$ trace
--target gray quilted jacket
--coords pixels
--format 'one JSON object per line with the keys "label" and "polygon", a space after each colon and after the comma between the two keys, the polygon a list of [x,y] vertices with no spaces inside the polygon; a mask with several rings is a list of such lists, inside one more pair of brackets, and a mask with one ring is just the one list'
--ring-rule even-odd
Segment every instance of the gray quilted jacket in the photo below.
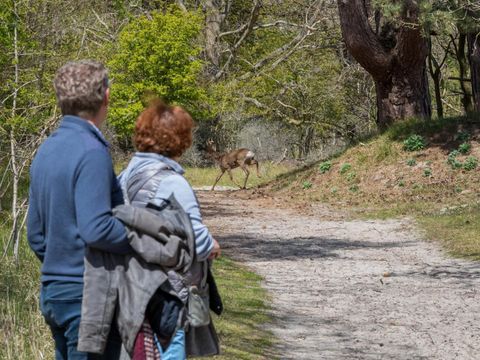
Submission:
{"label": "gray quilted jacket", "polygon": [[127,225],[129,242],[135,252],[128,255],[118,255],[91,248],[87,249],[85,257],[84,291],[79,336],[78,350],[93,353],[103,353],[114,316],[126,351],[132,353],[136,336],[143,322],[147,305],[152,296],[161,285],[165,290],[178,297],[185,303],[188,295],[187,283],[192,280],[187,278],[195,256],[187,251],[194,248],[194,237],[188,216],[172,196],[160,211],[128,205],[122,205],[114,209],[114,215]]}

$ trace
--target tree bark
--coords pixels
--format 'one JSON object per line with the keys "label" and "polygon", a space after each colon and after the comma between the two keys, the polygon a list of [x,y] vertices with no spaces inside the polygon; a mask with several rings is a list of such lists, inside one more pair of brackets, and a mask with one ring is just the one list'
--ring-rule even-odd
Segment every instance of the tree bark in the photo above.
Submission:
{"label": "tree bark", "polygon": [[372,76],[376,86],[377,104],[377,124],[382,131],[398,120],[411,117],[429,118],[431,114],[431,109],[426,68],[426,58],[428,54],[428,44],[427,39],[423,37],[420,27],[410,25],[418,23],[418,5],[412,1],[405,1],[401,21],[409,25],[402,25],[387,34],[394,39],[382,40],[382,31],[377,30],[373,31],[368,18],[369,4],[364,0],[337,0],[342,32],[346,47],[363,68]]}
{"label": "tree bark", "polygon": [[468,78],[467,72],[468,68],[467,63],[467,58],[465,53],[466,41],[466,35],[461,33],[458,39],[458,45],[454,40],[453,42],[455,53],[459,66],[459,75],[460,87],[463,95],[461,100],[465,113],[473,111],[472,94],[471,89],[466,79]]}
{"label": "tree bark", "polygon": [[470,66],[472,92],[474,104],[474,109],[476,112],[480,112],[480,34],[470,33],[467,38],[468,42],[468,55]]}
{"label": "tree bark", "polygon": [[206,24],[205,29],[205,53],[209,61],[213,67],[213,73],[218,72],[220,65],[220,51],[218,39],[219,37],[221,26],[226,15],[221,12],[225,6],[224,1],[216,0],[205,0],[203,3],[205,14],[205,20]]}

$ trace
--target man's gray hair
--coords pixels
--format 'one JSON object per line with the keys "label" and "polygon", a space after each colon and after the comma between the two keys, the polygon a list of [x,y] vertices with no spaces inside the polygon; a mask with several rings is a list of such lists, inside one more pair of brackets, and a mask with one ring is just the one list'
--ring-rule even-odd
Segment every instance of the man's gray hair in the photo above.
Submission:
{"label": "man's gray hair", "polygon": [[96,115],[102,106],[108,86],[108,72],[104,65],[98,62],[90,60],[80,60],[82,61],[69,62],[60,68],[57,72],[54,81],[54,86],[58,103],[61,109],[63,115],[75,115],[85,118],[89,118]]}

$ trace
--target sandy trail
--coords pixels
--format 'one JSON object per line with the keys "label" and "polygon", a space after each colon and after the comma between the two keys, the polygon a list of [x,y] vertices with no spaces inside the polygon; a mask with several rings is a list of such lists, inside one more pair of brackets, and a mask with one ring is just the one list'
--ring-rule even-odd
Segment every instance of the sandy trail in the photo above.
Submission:
{"label": "sandy trail", "polygon": [[339,215],[320,207],[307,212],[296,209],[288,209],[270,199],[248,199],[246,193],[198,191],[206,222],[223,247],[225,253],[245,263],[265,278],[264,287],[272,294],[275,322],[270,329],[281,340],[278,349],[280,359],[480,359],[480,263],[449,258],[435,244],[424,242],[410,220],[364,221],[350,221]]}

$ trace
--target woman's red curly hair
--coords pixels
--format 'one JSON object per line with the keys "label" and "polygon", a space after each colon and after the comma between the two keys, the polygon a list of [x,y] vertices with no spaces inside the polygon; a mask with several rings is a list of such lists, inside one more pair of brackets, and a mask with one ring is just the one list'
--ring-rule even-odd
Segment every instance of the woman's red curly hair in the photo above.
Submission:
{"label": "woman's red curly hair", "polygon": [[138,151],[157,153],[172,158],[180,157],[192,144],[192,131],[194,124],[192,117],[185,110],[178,106],[170,106],[159,100],[154,100],[151,105],[140,114],[136,122],[134,140],[135,145]]}

